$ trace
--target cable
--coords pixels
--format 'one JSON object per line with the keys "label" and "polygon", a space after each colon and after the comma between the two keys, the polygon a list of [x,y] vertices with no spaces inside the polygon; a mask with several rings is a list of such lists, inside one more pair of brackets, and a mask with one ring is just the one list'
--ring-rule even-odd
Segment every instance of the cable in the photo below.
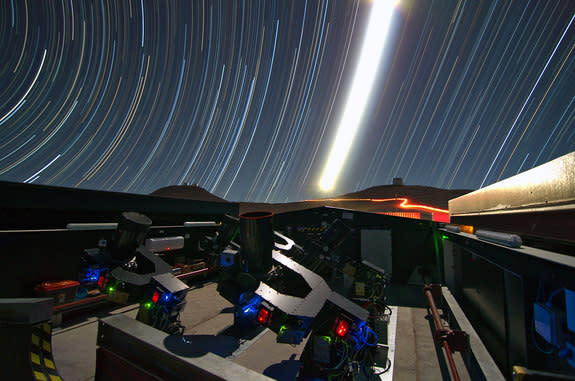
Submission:
{"label": "cable", "polygon": [[391,316],[393,312],[393,311],[390,307],[386,305],[386,307],[385,305],[386,309],[390,312],[387,314],[383,314],[388,316],[391,317]]}
{"label": "cable", "polygon": [[[369,346],[373,346],[377,344],[379,340],[378,337],[378,335],[372,330],[368,327],[366,325],[366,331],[367,333],[365,339],[365,344]],[[370,332],[375,339],[376,340],[372,343],[369,343],[368,341]]]}
{"label": "cable", "polygon": [[384,373],[385,373],[390,370],[391,366],[391,361],[388,357],[386,364],[386,368],[382,371],[378,373],[374,373],[375,376],[378,376]]}
{"label": "cable", "polygon": [[349,355],[349,350],[348,345],[345,341],[341,340],[336,340],[336,344],[338,343],[342,343],[344,344],[343,349],[344,347],[344,351],[343,355],[341,355],[340,361],[335,367],[329,368],[322,368],[325,370],[337,370],[341,368],[341,367],[347,359]]}

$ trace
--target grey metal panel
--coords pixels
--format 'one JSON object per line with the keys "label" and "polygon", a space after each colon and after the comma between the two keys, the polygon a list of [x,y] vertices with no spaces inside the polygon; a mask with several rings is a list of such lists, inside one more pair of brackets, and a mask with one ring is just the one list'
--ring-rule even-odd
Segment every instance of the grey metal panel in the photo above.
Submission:
{"label": "grey metal panel", "polygon": [[345,311],[352,314],[356,317],[361,320],[366,321],[369,316],[369,312],[336,292],[332,292],[329,296],[328,300],[344,310]]}
{"label": "grey metal panel", "polygon": [[453,246],[454,246],[452,242],[448,240],[444,240],[443,243],[444,272],[444,276],[447,287],[454,289],[456,288],[455,267],[455,255]]}
{"label": "grey metal panel", "polygon": [[172,274],[170,273],[159,274],[151,277],[162,286],[166,288],[170,293],[175,293],[189,289],[187,285]]}
{"label": "grey metal panel", "polygon": [[392,234],[390,229],[382,230],[384,229],[361,229],[361,258],[382,269],[387,273],[391,275],[392,273]]}
{"label": "grey metal panel", "polygon": [[575,151],[542,165],[486,187],[449,201],[449,211],[451,216],[477,215],[499,213],[511,213],[541,211],[575,209]]}
{"label": "grey metal panel", "polygon": [[153,252],[157,252],[169,250],[176,250],[184,248],[185,240],[183,236],[170,236],[172,237],[167,237],[147,238],[145,241],[145,247],[149,250]]}
{"label": "grey metal panel", "polygon": [[469,336],[470,349],[467,353],[463,353],[463,358],[471,376],[476,375],[478,370],[485,380],[493,381],[506,380],[499,369],[471,324],[468,320],[463,311],[447,287],[442,287],[442,296],[448,307],[459,329],[465,331]]}
{"label": "grey metal panel", "polygon": [[41,322],[50,320],[52,316],[54,298],[0,298],[0,321],[4,323],[32,324],[36,324]]}
{"label": "grey metal panel", "polygon": [[[271,380],[270,378],[209,352],[200,355],[188,357],[174,353],[166,348],[166,342],[174,344],[173,338],[177,338],[123,315],[119,314],[100,320],[98,331],[98,345],[107,349],[137,364],[144,364],[148,372],[170,374],[170,379],[177,380],[201,379],[206,380]],[[179,346],[193,346],[193,343],[186,343],[179,339]]]}
{"label": "grey metal panel", "polygon": [[525,299],[524,293],[523,282],[521,278],[508,272],[504,272],[505,293],[507,318],[506,323],[508,361],[511,366],[523,364],[527,364],[527,341],[526,343],[527,331],[525,317],[526,316],[524,303]]}

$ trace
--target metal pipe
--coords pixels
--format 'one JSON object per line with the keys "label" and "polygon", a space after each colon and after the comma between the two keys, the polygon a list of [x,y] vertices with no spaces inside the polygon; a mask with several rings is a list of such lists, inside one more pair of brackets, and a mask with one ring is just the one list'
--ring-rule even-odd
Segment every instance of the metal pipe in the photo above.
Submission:
{"label": "metal pipe", "polygon": [[[435,327],[436,333],[437,334],[445,331],[435,304],[431,286],[424,284],[424,293],[428,301],[430,308]],[[460,381],[460,379],[453,357],[451,349],[447,341],[445,336],[440,338],[441,342],[446,354],[448,361],[451,374],[454,381]]]}
{"label": "metal pipe", "polygon": [[240,215],[240,231],[242,251],[243,258],[247,260],[247,264],[249,271],[252,275],[268,273],[272,266],[272,252],[274,248],[274,234],[272,224],[273,213],[263,211],[261,212],[249,212]]}

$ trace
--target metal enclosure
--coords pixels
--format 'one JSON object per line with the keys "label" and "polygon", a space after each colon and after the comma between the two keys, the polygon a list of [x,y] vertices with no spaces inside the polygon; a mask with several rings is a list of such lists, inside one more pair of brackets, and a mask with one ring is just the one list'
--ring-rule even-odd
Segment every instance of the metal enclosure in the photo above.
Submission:
{"label": "metal enclosure", "polygon": [[524,246],[520,248],[510,248],[478,239],[475,235],[444,230],[444,263],[446,283],[493,357],[498,366],[507,377],[511,377],[513,365],[522,365],[537,369],[548,369],[574,375],[575,370],[567,365],[565,361],[555,356],[543,356],[533,343],[533,303],[537,300],[540,281],[550,285],[552,289],[567,288],[572,290],[575,286],[573,275],[575,269],[575,257]]}
{"label": "metal enclosure", "polygon": [[389,275],[392,275],[393,262],[392,259],[392,231],[387,229],[361,229],[361,259],[377,266],[378,267],[385,270]]}
{"label": "metal enclosure", "polygon": [[155,380],[188,380],[192,379],[213,380],[271,380],[270,378],[209,352],[197,348],[191,343],[184,342],[181,337],[169,335],[142,323],[120,314],[100,320],[98,330],[98,339],[97,364],[95,380],[123,380],[132,379]]}
{"label": "metal enclosure", "polygon": [[558,158],[542,165],[486,187],[449,201],[449,209],[452,223],[472,225],[490,230],[513,232],[525,235],[527,239],[541,238],[571,242],[571,249],[575,243],[575,187],[575,152]]}

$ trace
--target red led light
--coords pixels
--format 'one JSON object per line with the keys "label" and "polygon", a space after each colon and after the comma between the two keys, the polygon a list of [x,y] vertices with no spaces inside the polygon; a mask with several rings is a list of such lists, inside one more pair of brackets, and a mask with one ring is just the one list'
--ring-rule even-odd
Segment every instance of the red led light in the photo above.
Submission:
{"label": "red led light", "polygon": [[264,308],[261,308],[258,313],[257,317],[257,321],[261,324],[266,324],[268,321],[270,317],[270,311]]}
{"label": "red led light", "polygon": [[348,332],[349,324],[348,322],[344,320],[340,320],[337,326],[336,331],[336,335],[343,338],[347,333]]}
{"label": "red led light", "polygon": [[98,280],[98,285],[100,288],[104,288],[104,279],[105,279],[103,275],[101,275]]}
{"label": "red led light", "polygon": [[152,300],[155,303],[157,303],[158,299],[159,301],[159,296],[160,296],[158,292],[156,290],[153,295]]}

